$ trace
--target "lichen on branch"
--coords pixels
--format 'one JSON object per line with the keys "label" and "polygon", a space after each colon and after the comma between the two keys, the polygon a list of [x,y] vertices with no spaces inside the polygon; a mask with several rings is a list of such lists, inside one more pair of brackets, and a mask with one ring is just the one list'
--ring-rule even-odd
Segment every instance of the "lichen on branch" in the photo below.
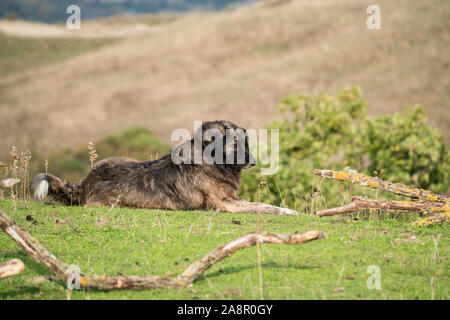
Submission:
{"label": "lichen on branch", "polygon": [[418,201],[385,201],[364,199],[357,197],[353,197],[351,203],[347,205],[335,208],[327,209],[318,211],[317,215],[321,217],[354,212],[362,210],[373,209],[388,211],[413,212],[421,212],[425,214],[434,214],[432,216],[422,219],[413,224],[417,226],[426,226],[450,220],[450,197],[423,189],[410,187],[402,184],[386,181],[359,173],[357,171],[346,168],[345,170],[339,171],[316,169],[312,172],[316,175],[338,181],[348,181],[366,187],[383,190],[394,194],[411,198]]}
{"label": "lichen on branch", "polygon": [[357,172],[357,171],[346,168],[345,170],[339,171],[315,169],[313,173],[320,176],[338,181],[346,181],[366,187],[383,190],[397,195],[404,196],[414,199],[419,199],[424,201],[439,202],[445,203],[450,200],[448,196],[436,193],[420,188],[413,188],[402,184],[386,181]]}

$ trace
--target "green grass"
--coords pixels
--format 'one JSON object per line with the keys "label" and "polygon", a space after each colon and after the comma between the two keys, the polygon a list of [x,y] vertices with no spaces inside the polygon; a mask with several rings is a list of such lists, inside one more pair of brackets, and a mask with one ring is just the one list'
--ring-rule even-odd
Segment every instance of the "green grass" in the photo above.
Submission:
{"label": "green grass", "polygon": [[[78,265],[83,272],[114,276],[127,275],[164,275],[168,272],[178,275],[191,263],[218,246],[257,229],[259,218],[262,231],[288,233],[318,230],[327,233],[328,238],[300,245],[266,245],[261,246],[264,299],[432,299],[449,299],[449,252],[448,225],[439,225],[424,229],[412,227],[411,223],[388,218],[374,218],[369,215],[361,215],[357,221],[348,216],[320,219],[304,214],[297,217],[267,215],[263,216],[209,212],[180,212],[113,208],[64,207],[59,205],[30,202],[16,202],[16,210],[12,200],[0,200],[0,206],[17,222],[64,262]],[[73,291],[72,299],[259,299],[259,284],[256,246],[238,252],[210,268],[191,287],[135,291],[123,291],[101,292],[90,290]],[[26,266],[25,271],[19,275],[0,281],[0,299],[66,299],[67,292],[62,282],[49,280],[50,272],[25,254],[6,234],[0,232],[0,261],[16,258],[22,259]],[[371,264],[381,267],[381,290],[369,290],[365,284],[369,276],[367,269]],[[409,239],[413,234],[421,243],[402,242],[395,239]],[[433,241],[440,236],[436,248]]]}
{"label": "green grass", "polygon": [[0,32],[0,75],[5,76],[5,75],[30,69],[62,61],[89,51],[97,49],[118,40],[110,39],[74,39],[30,38],[15,37],[4,34]]}

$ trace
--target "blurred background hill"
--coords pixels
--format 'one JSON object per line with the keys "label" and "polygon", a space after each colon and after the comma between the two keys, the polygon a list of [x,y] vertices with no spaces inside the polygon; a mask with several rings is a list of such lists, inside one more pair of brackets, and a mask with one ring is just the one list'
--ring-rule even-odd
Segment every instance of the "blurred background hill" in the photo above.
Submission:
{"label": "blurred background hill", "polygon": [[[280,99],[289,94],[302,91],[312,93],[324,90],[333,93],[347,86],[360,86],[369,104],[369,114],[390,114],[406,105],[422,104],[432,124],[442,128],[448,145],[450,138],[450,3],[446,0],[376,0],[381,9],[382,29],[371,31],[366,28],[366,8],[375,1],[356,0],[336,1],[332,0],[264,1],[214,11],[190,11],[194,8],[223,9],[229,1],[69,1],[80,4],[83,19],[81,30],[67,30],[62,22],[68,17],[65,11],[68,1],[2,0],[0,6],[0,58],[0,159],[6,159],[11,146],[36,150],[45,156],[69,146],[86,146],[88,141],[102,139],[106,136],[136,126],[146,126],[159,139],[169,142],[171,132],[176,128],[192,129],[193,120],[229,119],[245,127],[261,128],[279,117],[278,107]],[[132,14],[165,11],[155,14]]]}
{"label": "blurred background hill", "polygon": [[249,3],[256,0],[2,0],[0,3],[0,17],[16,18],[50,23],[66,21],[65,17],[61,13],[66,11],[67,6],[75,4],[83,8],[83,17],[87,19],[91,19],[107,17],[123,14],[134,14],[157,13],[163,11],[171,11],[184,12],[198,9],[207,10],[218,10],[223,9],[235,3]]}

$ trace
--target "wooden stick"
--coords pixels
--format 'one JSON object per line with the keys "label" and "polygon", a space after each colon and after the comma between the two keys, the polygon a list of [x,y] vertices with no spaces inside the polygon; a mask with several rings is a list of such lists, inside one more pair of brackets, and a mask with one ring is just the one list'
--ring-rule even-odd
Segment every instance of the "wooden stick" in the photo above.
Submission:
{"label": "wooden stick", "polygon": [[[80,287],[102,290],[125,289],[147,289],[190,285],[211,266],[229,256],[239,250],[254,246],[258,243],[293,244],[298,244],[326,237],[325,235],[315,231],[310,231],[300,234],[295,233],[291,235],[273,234],[262,232],[255,232],[242,236],[235,240],[225,245],[221,245],[206,255],[198,261],[190,265],[181,275],[176,278],[167,278],[156,276],[130,276],[118,277],[96,276],[88,275],[80,272],[79,277]],[[55,257],[51,252],[46,249],[26,231],[13,222],[5,212],[0,209],[0,228],[5,232],[36,261],[43,264],[62,281],[67,282],[73,280],[73,269]]]}
{"label": "wooden stick", "polygon": [[68,278],[71,272],[65,274],[68,270],[68,266],[56,258],[52,253],[47,250],[26,231],[18,226],[15,222],[13,222],[5,212],[0,209],[0,228],[4,231],[37,262],[43,264],[60,279],[64,280]]}
{"label": "wooden stick", "polygon": [[0,279],[1,279],[12,276],[18,274],[24,270],[24,265],[22,261],[18,259],[13,259],[11,260],[0,264]]}
{"label": "wooden stick", "polygon": [[446,210],[446,205],[442,203],[428,202],[393,201],[368,200],[358,197],[353,197],[351,203],[347,205],[335,208],[329,209],[321,210],[317,212],[317,216],[321,217],[328,216],[350,213],[362,210],[373,209],[388,211],[422,212],[428,212],[432,213],[443,212]]}
{"label": "wooden stick", "polygon": [[364,186],[376,189],[380,189],[386,191],[399,195],[408,197],[414,199],[418,199],[426,201],[444,203],[450,201],[450,197],[419,188],[412,188],[408,186],[396,183],[393,183],[359,173],[353,170],[348,170],[338,171],[314,169],[313,174],[338,181],[347,181]]}
{"label": "wooden stick", "polygon": [[20,181],[19,179],[9,178],[7,179],[1,179],[0,182],[0,188],[10,188],[12,187]]}

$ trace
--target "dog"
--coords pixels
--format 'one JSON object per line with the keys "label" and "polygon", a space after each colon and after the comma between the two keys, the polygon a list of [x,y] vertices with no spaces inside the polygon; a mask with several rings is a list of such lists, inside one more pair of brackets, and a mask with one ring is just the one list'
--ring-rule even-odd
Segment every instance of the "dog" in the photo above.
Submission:
{"label": "dog", "polygon": [[[55,201],[66,205],[111,206],[172,210],[214,210],[220,212],[298,215],[296,211],[263,203],[250,202],[237,196],[242,170],[252,168],[257,162],[250,152],[246,130],[228,121],[217,121],[203,122],[201,128],[196,129],[193,139],[185,141],[173,149],[171,153],[156,160],[144,162],[124,157],[113,157],[96,162],[87,177],[76,184],[65,181],[51,174],[40,174],[32,179],[31,188],[35,198],[42,200],[48,196]],[[215,145],[220,147],[213,150],[209,158],[205,157],[196,162],[193,156],[196,152],[211,149],[212,142],[222,142]],[[239,141],[245,146],[240,163],[236,160],[239,150]],[[230,132],[238,132],[232,140],[224,137]],[[183,161],[174,161],[176,152]],[[219,132],[213,138],[207,134],[211,132]],[[230,157],[235,161],[227,161]]]}

